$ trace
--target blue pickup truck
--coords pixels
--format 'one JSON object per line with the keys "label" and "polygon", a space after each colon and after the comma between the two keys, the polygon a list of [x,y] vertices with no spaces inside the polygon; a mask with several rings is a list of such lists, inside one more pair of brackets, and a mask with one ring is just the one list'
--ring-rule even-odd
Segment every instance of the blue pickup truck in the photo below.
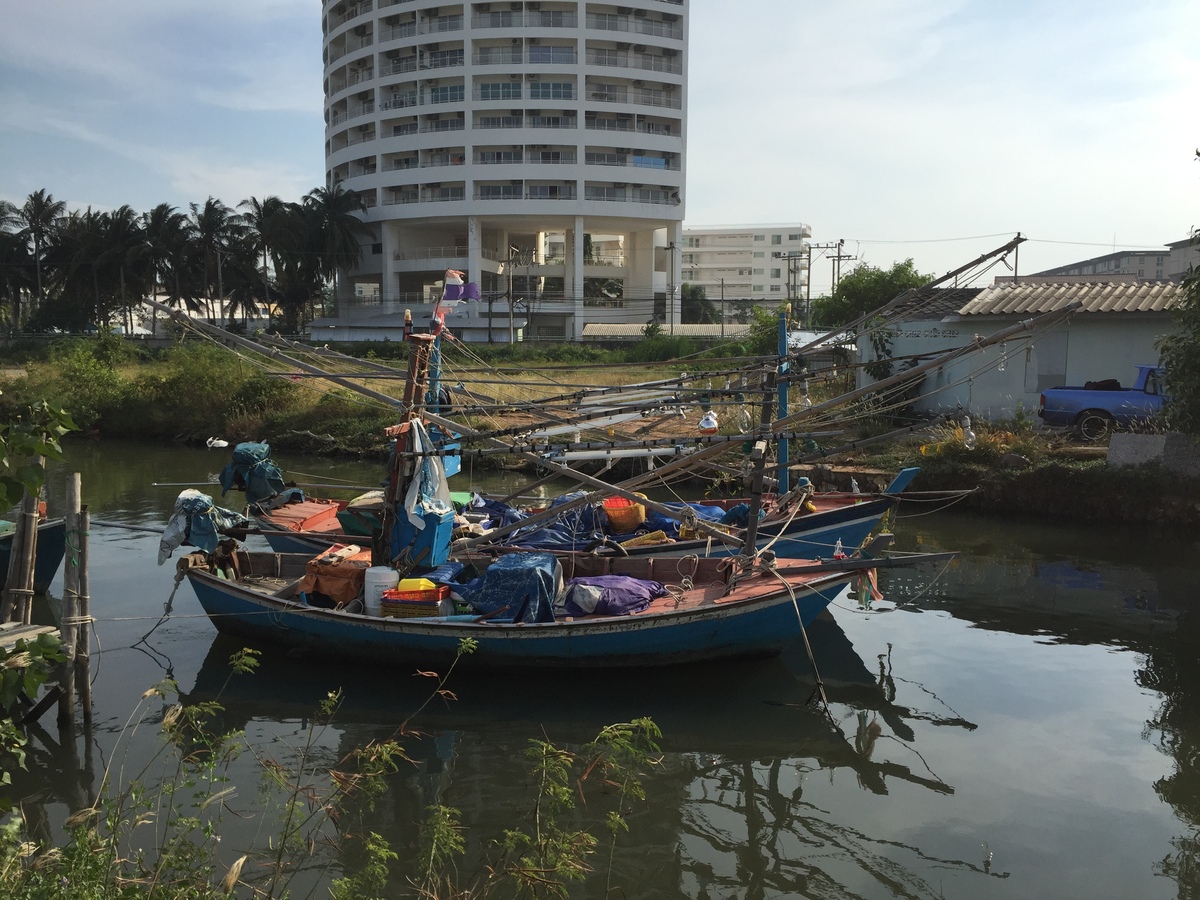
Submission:
{"label": "blue pickup truck", "polygon": [[1163,371],[1160,367],[1139,364],[1137,377],[1132,387],[1124,388],[1114,379],[1090,382],[1078,387],[1067,386],[1048,389],[1041,394],[1038,415],[1047,426],[1073,428],[1078,435],[1086,440],[1099,440],[1107,436],[1115,426],[1135,427],[1153,418],[1161,412],[1163,401],[1162,381]]}

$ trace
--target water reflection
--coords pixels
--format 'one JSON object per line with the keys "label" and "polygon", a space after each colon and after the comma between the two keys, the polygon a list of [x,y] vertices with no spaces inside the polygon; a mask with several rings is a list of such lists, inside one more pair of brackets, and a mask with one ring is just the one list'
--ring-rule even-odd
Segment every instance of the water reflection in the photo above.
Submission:
{"label": "water reflection", "polygon": [[[869,612],[847,597],[833,607],[836,626],[812,630],[816,667],[831,703],[833,722],[810,705],[817,678],[801,644],[776,661],[620,677],[537,675],[455,679],[458,702],[427,709],[404,740],[417,764],[396,776],[369,822],[411,861],[424,808],[435,799],[461,808],[470,827],[465,871],[489,856],[491,838],[520,821],[531,798],[522,752],[531,736],[579,747],[604,725],[648,714],[664,729],[664,758],[647,779],[649,800],[629,807],[630,833],[621,838],[612,881],[631,897],[1024,897],[1029,896],[1200,897],[1200,653],[1195,612],[1200,560],[1187,536],[942,514],[895,523],[901,549],[959,549],[962,559],[938,578],[891,569],[880,574],[887,601]],[[178,678],[191,703],[214,695],[228,676],[227,658],[240,644],[216,637],[185,584],[176,596],[172,615],[139,644],[162,614],[173,574],[154,565],[157,535],[96,528],[92,532],[91,591],[96,623],[96,734],[74,745],[50,732],[34,736],[33,769],[13,778],[44,834],[94,789],[138,696],[167,672]],[[279,758],[299,744],[325,691],[345,686],[347,702],[316,748],[330,765],[351,747],[391,734],[425,696],[428,683],[403,671],[314,666],[267,654],[260,674],[234,680],[223,695],[226,726],[246,728],[248,742]],[[93,518],[160,527],[180,488],[152,488],[154,481],[203,482],[224,466],[226,454],[201,449],[124,447],[103,441],[68,448]],[[377,464],[305,459],[289,467],[318,481],[330,476],[371,483]],[[237,810],[253,810],[260,773],[249,753],[236,763]],[[155,751],[157,707],[128,752],[131,766]],[[51,507],[60,496],[64,469],[51,469]],[[572,896],[603,896],[603,874]]]}
{"label": "water reflection", "polygon": [[[845,826],[803,797],[806,778],[838,779],[848,773],[855,790],[883,796],[898,782],[948,796],[955,791],[910,748],[901,762],[878,750],[880,737],[909,746],[917,739],[909,720],[920,716],[889,698],[893,675],[884,660],[868,668],[832,617],[818,621],[810,635],[834,715],[826,717],[812,702],[815,684],[809,659],[800,649],[779,660],[634,673],[512,673],[501,676],[453,676],[454,701],[433,703],[409,722],[402,740],[416,767],[400,776],[365,824],[401,847],[416,849],[418,825],[429,803],[445,803],[461,810],[472,840],[468,858],[486,858],[490,844],[532,801],[522,752],[530,739],[543,738],[561,746],[580,747],[606,725],[649,715],[662,729],[663,758],[648,777],[649,802],[630,808],[630,834],[613,862],[615,882],[648,897],[722,895],[738,884],[750,892],[738,896],[783,896],[809,880],[828,881],[815,857],[834,852],[876,879],[884,846],[891,857],[900,849],[923,867],[931,864],[978,868],[966,862],[928,857],[918,849]],[[427,679],[369,668],[318,666],[267,653],[253,677],[228,679],[228,658],[241,644],[217,636],[184,699],[190,704],[218,697],[225,709],[219,727],[254,731],[267,722],[302,726],[330,690],[345,687],[336,755],[396,734],[398,724],[423,703],[431,689]],[[890,876],[925,892],[924,878],[892,862]]]}

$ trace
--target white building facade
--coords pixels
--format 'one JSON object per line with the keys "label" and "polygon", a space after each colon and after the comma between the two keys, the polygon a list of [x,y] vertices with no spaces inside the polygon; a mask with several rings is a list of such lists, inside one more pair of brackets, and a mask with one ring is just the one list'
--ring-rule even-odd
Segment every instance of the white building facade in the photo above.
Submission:
{"label": "white building facade", "polygon": [[718,303],[724,299],[726,307],[748,303],[773,310],[783,303],[791,302],[798,313],[802,311],[797,304],[806,298],[810,263],[809,246],[811,228],[803,223],[771,226],[684,227],[680,249],[681,281],[704,290],[707,298]]}
{"label": "white building facade", "polygon": [[433,0],[325,0],[323,7],[327,179],[361,196],[373,235],[339,305],[338,323],[345,325],[358,318],[390,318],[435,299],[444,269],[461,269],[484,290],[485,335],[510,334],[510,322],[521,319],[526,339],[578,340],[587,321],[640,321],[679,313],[668,294],[680,284],[678,247],[684,210],[688,7],[686,0],[629,0],[624,4],[554,0],[515,2],[440,3]]}

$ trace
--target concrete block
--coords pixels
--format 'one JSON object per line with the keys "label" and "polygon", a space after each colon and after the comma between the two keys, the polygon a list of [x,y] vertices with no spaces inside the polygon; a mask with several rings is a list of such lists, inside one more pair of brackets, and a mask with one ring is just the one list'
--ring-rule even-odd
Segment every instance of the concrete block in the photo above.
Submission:
{"label": "concrete block", "polygon": [[1163,434],[1149,434],[1115,433],[1110,440],[1107,460],[1109,467],[1138,466],[1156,461],[1167,470],[1189,477],[1200,477],[1200,446],[1194,438],[1184,434],[1171,432]]}

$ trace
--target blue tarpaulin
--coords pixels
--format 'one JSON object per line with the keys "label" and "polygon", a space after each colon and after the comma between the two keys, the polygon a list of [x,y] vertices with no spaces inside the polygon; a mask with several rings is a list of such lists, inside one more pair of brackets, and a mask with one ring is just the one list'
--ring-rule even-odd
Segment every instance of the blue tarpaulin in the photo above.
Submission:
{"label": "blue tarpaulin", "polygon": [[210,553],[214,551],[223,533],[230,528],[244,528],[251,524],[249,519],[239,513],[215,506],[211,497],[193,489],[182,491],[176,501],[173,514],[169,520],[160,541],[158,564],[162,565],[175,549],[183,543]]}
{"label": "blue tarpaulin", "polygon": [[280,470],[270,458],[270,445],[262,442],[241,442],[234,449],[231,462],[224,467],[219,477],[223,495],[233,488],[244,489],[248,506],[275,506],[271,501],[286,489]]}
{"label": "blue tarpaulin", "polygon": [[460,588],[459,594],[477,612],[483,614],[495,613],[494,619],[521,622],[552,622],[554,618],[554,602],[563,585],[562,567],[554,555],[547,553],[510,553],[502,556],[488,567],[484,574]]}

